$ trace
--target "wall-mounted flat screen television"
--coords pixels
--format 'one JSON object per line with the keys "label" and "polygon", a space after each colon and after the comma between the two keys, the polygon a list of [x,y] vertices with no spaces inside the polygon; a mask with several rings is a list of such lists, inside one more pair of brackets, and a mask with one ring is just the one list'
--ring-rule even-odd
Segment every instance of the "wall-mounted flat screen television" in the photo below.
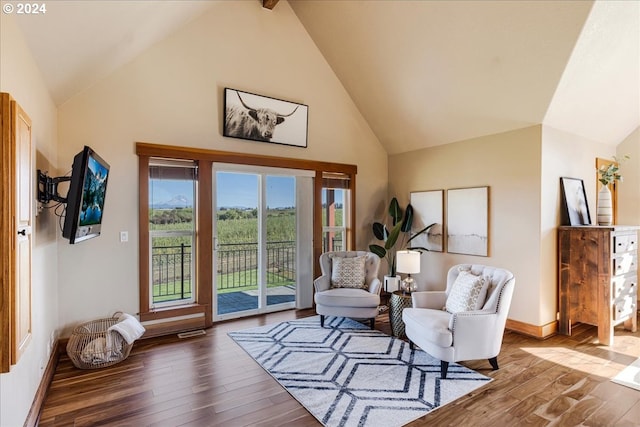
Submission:
{"label": "wall-mounted flat screen television", "polygon": [[68,238],[71,245],[100,235],[109,172],[110,166],[94,151],[86,145],[83,150],[74,157],[71,176],[67,198],[66,212],[63,231],[63,237]]}

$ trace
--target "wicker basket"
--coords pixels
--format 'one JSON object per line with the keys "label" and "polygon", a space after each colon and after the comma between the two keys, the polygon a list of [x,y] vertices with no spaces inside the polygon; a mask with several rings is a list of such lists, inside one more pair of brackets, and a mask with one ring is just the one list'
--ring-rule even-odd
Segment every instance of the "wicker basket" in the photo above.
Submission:
{"label": "wicker basket", "polygon": [[99,319],[87,322],[80,325],[74,329],[66,347],[67,353],[72,362],[77,368],[84,369],[95,369],[110,366],[125,360],[128,356],[134,344],[128,344],[118,332],[107,330],[112,326],[118,322],[121,312],[116,312],[112,317]]}

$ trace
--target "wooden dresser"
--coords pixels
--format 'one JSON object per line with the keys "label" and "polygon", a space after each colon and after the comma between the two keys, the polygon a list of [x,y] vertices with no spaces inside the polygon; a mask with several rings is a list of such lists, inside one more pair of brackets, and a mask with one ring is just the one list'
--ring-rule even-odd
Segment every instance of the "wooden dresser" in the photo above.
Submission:
{"label": "wooden dresser", "polygon": [[638,226],[560,226],[558,234],[559,279],[559,333],[570,336],[572,324],[584,323],[598,326],[598,338],[601,344],[613,345],[613,327],[623,322],[625,328],[635,332],[637,328],[638,248]]}

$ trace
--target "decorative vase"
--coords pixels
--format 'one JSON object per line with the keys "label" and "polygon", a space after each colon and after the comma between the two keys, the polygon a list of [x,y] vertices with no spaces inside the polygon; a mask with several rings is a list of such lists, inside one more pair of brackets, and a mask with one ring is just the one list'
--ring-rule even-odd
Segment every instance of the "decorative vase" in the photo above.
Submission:
{"label": "decorative vase", "polygon": [[598,193],[597,206],[597,219],[598,225],[607,226],[612,224],[612,217],[613,213],[611,193],[607,185],[603,185]]}
{"label": "decorative vase", "polygon": [[400,276],[384,276],[384,290],[387,292],[391,293],[400,289],[400,283],[401,279]]}

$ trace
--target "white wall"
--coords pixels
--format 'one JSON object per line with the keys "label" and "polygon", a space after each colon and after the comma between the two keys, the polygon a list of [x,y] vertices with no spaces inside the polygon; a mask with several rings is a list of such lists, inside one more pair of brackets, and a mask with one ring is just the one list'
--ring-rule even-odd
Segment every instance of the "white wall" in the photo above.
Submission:
{"label": "white wall", "polygon": [[542,217],[541,230],[541,249],[540,258],[541,280],[540,284],[542,304],[539,308],[539,317],[542,325],[556,320],[557,302],[557,228],[560,223],[560,206],[561,200],[560,177],[568,177],[579,178],[583,180],[592,224],[597,226],[596,206],[597,188],[595,161],[596,157],[605,158],[611,158],[615,153],[615,147],[593,141],[547,126],[542,127],[542,168],[541,191],[542,196],[540,209]]}
{"label": "white wall", "polygon": [[[357,246],[365,248],[370,236],[360,231],[373,221],[373,203],[386,197],[387,183],[387,155],[338,80],[286,2],[281,2],[274,11],[264,10],[258,1],[224,2],[164,40],[98,84],[66,102],[59,109],[59,163],[70,166],[74,154],[87,143],[112,165],[107,193],[102,236],[76,245],[59,240],[60,323],[68,334],[70,327],[81,321],[110,314],[118,309],[135,314],[138,309],[138,196],[137,159],[133,145],[138,141],[324,161],[357,164]],[[222,137],[223,87],[230,87],[306,104],[309,108],[309,127],[308,148],[291,147]],[[118,234],[120,230],[129,230],[130,242],[119,243]],[[242,22],[242,31],[238,31],[238,22]]]}
{"label": "white wall", "polygon": [[443,290],[446,284],[446,273],[451,266],[460,263],[473,263],[494,265],[511,270],[516,277],[516,285],[509,318],[534,325],[540,324],[539,310],[540,300],[540,241],[539,237],[540,219],[540,150],[541,126],[534,126],[518,130],[391,156],[389,160],[389,197],[396,196],[403,207],[409,202],[409,192],[482,186],[490,186],[489,227],[489,257],[484,257],[432,252],[423,254],[421,273],[416,276],[420,290]]}
{"label": "white wall", "polygon": [[638,127],[626,138],[617,146],[617,157],[620,158],[626,154],[630,155],[630,159],[622,164],[620,170],[623,177],[623,182],[618,185],[618,223],[628,225],[640,225],[640,127]]}
{"label": "white wall", "polygon": [[[7,374],[0,374],[0,426],[22,426],[26,418],[50,354],[50,342],[51,334],[56,332],[58,313],[58,265],[56,237],[58,233],[56,219],[50,211],[45,211],[36,218],[32,259],[33,264],[32,299],[33,319],[33,338],[26,351],[17,364]],[[27,113],[32,121],[32,131],[35,150],[35,167],[56,174],[57,118],[56,108],[46,88],[42,77],[12,16],[2,13],[0,19],[0,90],[11,94]],[[34,169],[33,176],[35,181],[36,174]]]}

